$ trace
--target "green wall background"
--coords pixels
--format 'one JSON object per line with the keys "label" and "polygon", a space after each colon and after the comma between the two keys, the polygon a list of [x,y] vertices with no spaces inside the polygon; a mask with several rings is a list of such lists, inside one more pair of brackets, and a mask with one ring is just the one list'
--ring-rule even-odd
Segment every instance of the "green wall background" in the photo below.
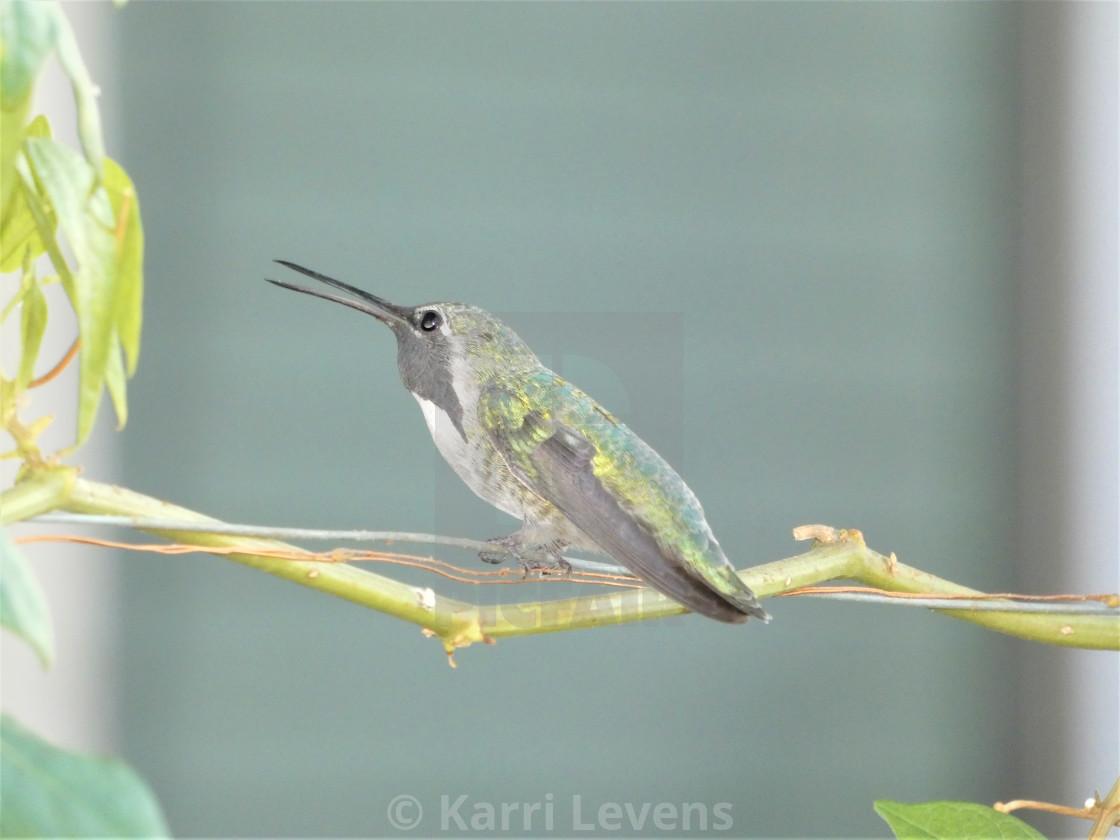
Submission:
{"label": "green wall background", "polygon": [[[403,303],[457,298],[500,312],[537,348],[669,457],[699,496],[725,549],[742,566],[797,553],[789,529],[812,521],[862,529],[871,545],[941,575],[983,588],[1013,585],[1019,7],[1014,4],[647,4],[133,3],[116,15],[122,60],[123,158],[141,194],[148,245],[144,359],[132,389],[123,481],[129,486],[236,522],[432,531],[484,538],[510,529],[439,462],[414,402],[399,385],[390,335],[356,313],[279,292],[261,280],[285,274],[269,260],[289,258]],[[411,626],[209,557],[125,560],[123,752],[154,785],[177,835],[334,836],[394,834],[385,810],[395,795],[415,795],[427,811],[418,833],[437,835],[440,795],[497,803],[555,801],[555,833],[572,834],[570,797],[582,795],[585,816],[604,802],[732,803],[733,836],[883,836],[872,799],[998,801],[1017,792],[1015,709],[1016,643],[924,612],[805,601],[768,602],[774,623],[730,628],[695,618],[522,640],[460,651],[457,670]],[[415,577],[461,598],[500,597]],[[530,585],[501,598],[559,595]]]}

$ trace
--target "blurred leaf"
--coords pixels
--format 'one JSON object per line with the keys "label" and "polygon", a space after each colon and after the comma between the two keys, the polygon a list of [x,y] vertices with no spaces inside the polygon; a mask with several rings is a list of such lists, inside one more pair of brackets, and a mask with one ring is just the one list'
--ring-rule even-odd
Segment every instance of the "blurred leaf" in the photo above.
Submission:
{"label": "blurred leaf", "polygon": [[27,127],[26,132],[26,136],[31,137],[44,137],[49,138],[53,137],[53,133],[48,118],[43,114],[38,114]]}
{"label": "blurred leaf", "polygon": [[[16,211],[11,207],[15,200],[17,181],[15,169],[15,163],[23,144],[26,119],[30,109],[30,99],[15,103],[10,107],[0,108],[0,214],[2,214],[3,226],[7,228],[9,217]],[[0,50],[4,50],[4,45],[0,42]],[[2,83],[0,89],[1,91],[6,83]]]}
{"label": "blurred leaf", "polygon": [[0,5],[0,44],[3,48],[0,58],[0,105],[6,109],[13,103],[30,98],[34,81],[43,63],[56,43],[58,31],[58,10],[54,5],[33,0],[4,0]]}
{"label": "blurred leaf", "polygon": [[22,301],[21,326],[21,339],[22,347],[19,368],[16,381],[18,391],[25,390],[34,377],[34,369],[47,323],[48,313],[47,303],[39,283],[29,256],[25,262],[23,281],[28,286]]}
{"label": "blurred leaf", "polygon": [[[111,203],[115,224],[117,277],[117,327],[120,344],[126,354],[128,375],[135,373],[138,360],[142,314],[142,289],[143,234],[139,205],[135,189],[127,173],[113,160],[106,158],[104,163],[103,182]],[[121,425],[125,422],[121,403],[114,397]]]}
{"label": "blurred leaf", "polygon": [[875,810],[888,824],[899,840],[959,840],[963,838],[1010,840],[1046,840],[1043,836],[1032,827],[1015,817],[975,803],[945,801],[909,804],[886,800],[879,800],[874,803]]}
{"label": "blurred leaf", "polygon": [[44,667],[48,667],[53,659],[53,633],[47,603],[40,587],[22,554],[11,539],[6,528],[0,525],[0,624],[27,641],[37,653]]}
{"label": "blurred leaf", "polygon": [[54,5],[23,0],[1,0],[0,5],[0,208],[7,214],[16,183],[14,164],[22,146],[35,78],[57,39],[58,11]]}
{"label": "blurred leaf", "polygon": [[74,277],[64,254],[61,249],[57,235],[57,215],[44,196],[40,196],[39,189],[25,155],[17,161],[17,170],[22,178],[20,188],[29,211],[35,221],[37,232],[68,297],[72,302],[76,296]]}
{"label": "blurred leaf", "polygon": [[[27,154],[35,183],[48,197],[61,227],[77,259],[78,269],[74,274],[71,301],[77,313],[82,347],[81,351],[77,443],[83,442],[90,432],[98,407],[117,314],[114,228],[111,205],[105,189],[92,190],[96,176],[88,163],[76,152],[50,139],[29,137],[26,141]],[[63,273],[52,253],[61,277]]]}
{"label": "blurred leaf", "polygon": [[55,45],[59,62],[70,80],[73,89],[77,111],[79,138],[87,161],[99,180],[102,170],[104,151],[100,114],[97,102],[98,88],[93,82],[84,63],[72,29],[60,5],[53,4],[55,9],[56,32]]}
{"label": "blurred leaf", "polygon": [[31,260],[37,258],[45,249],[33,217],[30,211],[22,188],[16,188],[0,223],[0,273],[8,273],[16,271],[22,265],[25,255],[30,251]]}
{"label": "blurred leaf", "polygon": [[123,354],[118,334],[115,330],[112,336],[110,352],[108,356],[105,371],[105,381],[118,418],[117,429],[123,428],[127,421],[128,414],[126,392],[126,377],[123,365]]}
{"label": "blurred leaf", "polygon": [[[36,258],[46,249],[38,230],[34,217],[29,208],[22,184],[16,182],[11,199],[0,221],[0,273],[8,273],[20,268],[28,249],[32,260]],[[44,115],[39,115],[27,126],[26,136],[51,137],[51,132],[49,123]]]}
{"label": "blurred leaf", "polygon": [[[0,273],[8,273],[14,271],[22,265],[26,252],[30,249],[32,260],[44,252],[45,246],[27,202],[23,185],[17,182],[14,187],[10,202],[6,205],[0,224]],[[51,131],[49,123],[44,115],[38,115],[27,127],[25,136],[50,137]]]}
{"label": "blurred leaf", "polygon": [[5,714],[0,720],[0,775],[4,779],[0,794],[0,835],[8,837],[164,837],[168,832],[161,811],[150,790],[131,768],[116,759],[89,756],[62,750],[47,743]]}

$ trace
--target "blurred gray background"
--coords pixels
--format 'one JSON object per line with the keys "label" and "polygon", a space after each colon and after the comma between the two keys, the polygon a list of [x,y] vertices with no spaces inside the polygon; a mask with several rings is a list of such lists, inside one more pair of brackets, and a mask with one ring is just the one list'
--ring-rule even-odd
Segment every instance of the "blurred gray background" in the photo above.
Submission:
{"label": "blurred gray background", "polygon": [[[137,183],[147,239],[144,345],[115,477],[131,488],[238,523],[428,531],[485,539],[514,527],[463,487],[436,454],[416,405],[399,383],[390,333],[357,313],[274,289],[261,278],[296,279],[270,260],[288,258],[402,303],[458,299],[501,313],[542,356],[615,411],[672,462],[696,491],[725,550],[741,567],[798,553],[789,529],[812,521],[862,529],[872,547],[946,578],[989,590],[1116,589],[1115,344],[1077,345],[1078,319],[1117,305],[1107,282],[1083,313],[1069,268],[1070,142],[1069,56],[1084,36],[1076,15],[1047,4],[136,4],[83,12],[111,52],[109,148]],[[440,646],[410,625],[214,558],[139,556],[118,560],[108,744],[151,781],[178,836],[372,836],[397,834],[385,812],[395,795],[414,795],[426,811],[419,834],[440,834],[440,795],[476,802],[554,802],[554,834],[573,834],[572,796],[582,796],[584,822],[604,803],[731,803],[732,836],[885,836],[872,800],[1082,798],[1116,777],[1115,656],[1044,649],[920,611],[792,600],[768,601],[774,623],[731,628],[694,617],[469,647],[450,670]],[[1112,375],[1113,388],[1087,422],[1112,426],[1112,448],[1078,461],[1080,401],[1102,397],[1067,372],[1079,366]],[[461,598],[531,600],[573,591],[539,584],[484,591],[391,571]],[[1104,539],[1078,542],[1078,512],[1103,501]],[[440,557],[471,566],[474,556],[445,551]]]}

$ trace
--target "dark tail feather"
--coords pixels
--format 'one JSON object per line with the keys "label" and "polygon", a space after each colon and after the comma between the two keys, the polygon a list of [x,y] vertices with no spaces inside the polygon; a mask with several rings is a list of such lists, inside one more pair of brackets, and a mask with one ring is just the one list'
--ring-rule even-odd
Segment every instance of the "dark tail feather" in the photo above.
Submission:
{"label": "dark tail feather", "polygon": [[[686,569],[662,564],[654,570],[630,556],[625,558],[615,557],[656,589],[694,612],[725,623],[742,623],[753,617],[769,623],[771,617],[762,608],[749,590],[737,596],[726,596],[710,587],[707,583],[691,574]],[[665,559],[661,556],[661,563],[666,564]]]}

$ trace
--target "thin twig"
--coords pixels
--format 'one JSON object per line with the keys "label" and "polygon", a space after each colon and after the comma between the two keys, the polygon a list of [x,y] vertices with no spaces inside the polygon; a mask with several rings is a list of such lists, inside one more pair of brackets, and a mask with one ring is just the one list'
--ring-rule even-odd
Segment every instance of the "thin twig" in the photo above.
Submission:
{"label": "thin twig", "polygon": [[[484,570],[466,570],[435,558],[374,551],[336,549],[328,552],[310,552],[299,549],[279,549],[274,551],[260,550],[261,556],[285,560],[320,563],[361,562],[378,562],[416,568],[435,573],[451,580],[478,585],[485,584],[519,584],[545,581],[605,585],[633,589],[641,588],[642,584],[632,575],[610,575],[592,572],[567,574],[551,569],[539,569],[535,577],[516,569]],[[160,544],[137,544],[69,534],[48,534],[22,537],[15,540],[19,545],[47,542],[65,542],[172,556],[196,553],[203,553],[227,557],[238,552],[237,548],[204,546],[180,543]]]}
{"label": "thin twig", "polygon": [[918,607],[937,610],[967,610],[981,612],[1003,612],[1100,616],[1118,616],[1117,610],[1106,605],[1091,601],[1067,603],[992,600],[981,597],[947,597],[927,596],[920,593],[893,593],[888,591],[851,587],[852,591],[832,592],[815,592],[816,587],[807,587],[781,594],[775,597],[806,597],[871,604]]}
{"label": "thin twig", "polygon": [[73,360],[77,354],[80,348],[80,338],[76,338],[65,355],[50,371],[28,383],[28,389],[35,388],[45,384],[49,382],[60,374]]}
{"label": "thin twig", "polygon": [[1014,800],[1006,803],[998,802],[993,805],[993,809],[1002,813],[1009,813],[1015,810],[1024,809],[1037,810],[1080,819],[1095,819],[1099,811],[1099,805],[1094,804],[1093,806],[1079,809],[1052,803],[1032,800]]}
{"label": "thin twig", "polygon": [[[434,545],[478,551],[495,552],[495,545],[484,541],[411,532],[358,530],[309,529],[226,523],[217,521],[202,523],[189,523],[163,518],[76,514],[52,512],[38,517],[33,521],[42,523],[115,526],[147,531],[171,530],[273,539],[336,540]],[[564,557],[575,569],[609,575],[629,575],[628,571],[621,566],[578,558]],[[538,552],[526,551],[521,555],[530,560],[552,560],[552,556]]]}

